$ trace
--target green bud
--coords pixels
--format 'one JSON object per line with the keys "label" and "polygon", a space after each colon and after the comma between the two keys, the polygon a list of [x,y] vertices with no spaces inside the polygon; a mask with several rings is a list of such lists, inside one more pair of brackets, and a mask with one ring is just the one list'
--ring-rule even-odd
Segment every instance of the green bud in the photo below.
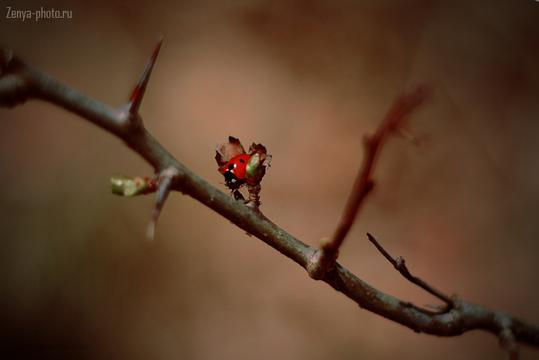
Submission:
{"label": "green bud", "polygon": [[150,185],[147,180],[141,177],[129,178],[125,176],[116,176],[110,178],[112,189],[112,193],[117,195],[126,196],[135,196],[140,194],[147,193],[150,189]]}
{"label": "green bud", "polygon": [[260,157],[259,153],[254,153],[250,158],[246,167],[246,177],[249,178],[256,176],[258,170],[261,164]]}

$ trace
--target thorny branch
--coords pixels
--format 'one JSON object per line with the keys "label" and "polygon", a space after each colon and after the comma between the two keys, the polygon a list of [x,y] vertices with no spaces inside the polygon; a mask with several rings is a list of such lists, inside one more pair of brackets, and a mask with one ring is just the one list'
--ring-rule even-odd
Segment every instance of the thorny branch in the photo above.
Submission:
{"label": "thorny branch", "polygon": [[[312,260],[317,250],[305,244],[276,225],[260,213],[249,208],[242,202],[236,201],[204,180],[173,157],[145,128],[138,111],[151,70],[159,48],[159,43],[140,81],[126,105],[115,109],[86,96],[28,65],[13,55],[11,51],[0,49],[0,105],[11,107],[31,99],[40,99],[54,104],[78,115],[122,139],[132,150],[144,158],[156,170],[158,186],[152,179],[141,193],[158,192],[152,227],[170,190],[176,190],[192,197],[231,221],[245,231],[257,237],[306,269],[312,265]],[[492,333],[500,339],[501,344],[507,348],[512,359],[518,356],[517,342],[539,347],[539,327],[529,324],[501,311],[493,310],[458,299],[450,299],[431,288],[423,282],[415,283],[451,305],[442,311],[434,313],[379,291],[335,261],[318,278],[354,301],[361,307],[417,331],[439,336],[455,336],[471,330],[482,330]],[[362,166],[365,170],[363,185],[359,186],[360,194],[352,194],[350,202],[355,203],[356,210],[350,212],[352,220],[347,220],[348,209],[343,220],[333,239],[341,244],[363,200],[370,189],[371,164]],[[379,142],[371,151],[376,153],[386,135],[398,124],[384,122],[369,142]],[[415,104],[409,99],[417,99],[414,92],[401,96],[405,104]],[[404,274],[409,274],[403,263],[394,262],[398,271]],[[410,111],[396,106],[400,114],[396,118],[401,118]],[[365,158],[374,164],[375,154],[370,154]],[[393,259],[386,253],[382,252],[388,260]],[[387,118],[393,116],[391,111]]]}

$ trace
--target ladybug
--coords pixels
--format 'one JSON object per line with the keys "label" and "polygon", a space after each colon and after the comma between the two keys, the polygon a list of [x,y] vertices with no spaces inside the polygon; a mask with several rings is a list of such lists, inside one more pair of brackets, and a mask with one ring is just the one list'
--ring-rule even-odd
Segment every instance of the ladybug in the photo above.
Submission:
{"label": "ladybug", "polygon": [[232,190],[236,190],[246,183],[248,174],[247,169],[251,156],[252,155],[246,154],[239,154],[232,158],[221,167],[219,168],[219,172],[224,175],[225,180],[225,184],[228,188]]}

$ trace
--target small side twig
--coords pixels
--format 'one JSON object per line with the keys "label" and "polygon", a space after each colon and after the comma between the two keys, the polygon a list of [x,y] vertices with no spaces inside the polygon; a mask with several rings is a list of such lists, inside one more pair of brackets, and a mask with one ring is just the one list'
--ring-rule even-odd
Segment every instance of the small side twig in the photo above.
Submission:
{"label": "small side twig", "polygon": [[405,263],[405,259],[400,256],[394,259],[379,243],[370,233],[366,233],[369,240],[377,249],[394,267],[401,275],[409,281],[414,284],[436,297],[443,301],[446,305],[445,309],[442,309],[442,313],[454,307],[454,299],[438,290],[434,288],[423,280],[411,274],[407,267]]}
{"label": "small side twig", "polygon": [[155,234],[155,230],[160,213],[163,206],[166,201],[171,190],[173,190],[173,182],[174,178],[178,175],[178,171],[173,167],[169,167],[162,172],[159,176],[159,180],[154,207],[150,221],[148,225],[146,234],[148,240],[153,241]]}
{"label": "small side twig", "polygon": [[518,344],[510,327],[511,326],[507,326],[500,332],[499,337],[500,341],[500,345],[507,350],[508,356],[508,360],[519,360],[519,349]]}
{"label": "small side twig", "polygon": [[320,244],[320,248],[313,256],[310,262],[308,270],[310,276],[315,279],[321,279],[338,257],[339,249],[351,228],[364,201],[374,187],[372,175],[378,156],[388,136],[402,128],[403,123],[407,116],[423,103],[427,95],[427,89],[423,86],[418,86],[397,98],[374,134],[365,136],[364,141],[364,157],[337,228],[331,238],[323,239]]}

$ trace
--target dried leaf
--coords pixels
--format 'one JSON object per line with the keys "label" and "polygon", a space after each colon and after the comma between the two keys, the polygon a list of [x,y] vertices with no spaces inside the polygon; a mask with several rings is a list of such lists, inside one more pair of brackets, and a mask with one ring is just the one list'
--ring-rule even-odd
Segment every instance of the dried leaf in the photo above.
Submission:
{"label": "dried leaf", "polygon": [[266,148],[262,144],[258,144],[252,143],[249,149],[249,154],[252,155],[256,153],[257,154],[259,154],[260,158],[260,162],[263,163],[266,159],[267,152]]}
{"label": "dried leaf", "polygon": [[229,160],[238,155],[246,153],[240,141],[236,138],[229,135],[228,142],[222,144],[217,147],[215,158],[217,163],[220,167],[226,164]]}

